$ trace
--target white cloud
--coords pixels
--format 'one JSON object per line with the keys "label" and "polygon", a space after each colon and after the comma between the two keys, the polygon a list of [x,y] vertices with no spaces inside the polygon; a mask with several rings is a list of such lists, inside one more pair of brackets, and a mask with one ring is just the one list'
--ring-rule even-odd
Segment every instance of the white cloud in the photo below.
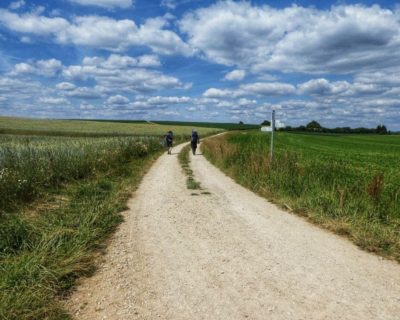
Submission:
{"label": "white cloud", "polygon": [[112,105],[124,105],[128,104],[130,100],[126,97],[121,95],[116,95],[114,96],[110,96],[107,100],[107,104]]}
{"label": "white cloud", "polygon": [[68,82],[60,82],[62,83],[58,83],[56,86],[57,89],[65,91],[69,91],[74,89],[77,87],[73,84]]}
{"label": "white cloud", "polygon": [[204,97],[209,98],[222,98],[229,97],[233,95],[233,92],[230,90],[225,89],[209,88],[203,94]]}
{"label": "white cloud", "polygon": [[186,88],[177,78],[165,75],[158,71],[141,67],[143,65],[148,65],[157,66],[157,59],[153,56],[141,56],[137,59],[132,57],[113,54],[106,59],[98,57],[85,57],[81,65],[72,65],[64,68],[63,73],[64,77],[71,80],[80,80],[94,79],[99,86],[103,87],[104,91],[111,93],[116,91],[135,92],[147,92],[156,91],[163,88]]}
{"label": "white cloud", "polygon": [[179,24],[182,31],[188,35],[189,44],[200,51],[206,59],[222,64],[236,66],[256,72],[275,70],[287,72],[323,73],[329,72],[348,73],[364,70],[379,70],[383,68],[389,68],[400,61],[397,54],[400,50],[400,10],[383,9],[376,5],[371,7],[360,5],[346,5],[334,6],[327,10],[294,6],[278,9],[267,6],[257,6],[247,2],[222,1],[205,8],[201,8],[186,14]]}
{"label": "white cloud", "polygon": [[44,16],[40,16],[34,13],[28,13],[21,15],[14,13],[8,11],[0,8],[0,23],[10,30],[22,33],[28,33],[36,35],[45,36],[55,34],[61,32],[69,27],[68,21],[63,18],[49,18]]}
{"label": "white cloud", "polygon": [[370,94],[381,94],[385,92],[390,92],[391,87],[389,86],[385,87],[379,84],[375,83],[366,83],[357,81],[352,83],[345,81],[341,81],[331,82],[323,78],[318,79],[313,79],[302,84],[298,85],[298,90],[300,94],[306,94],[318,96],[327,96],[331,95],[342,96],[356,96]]}
{"label": "white cloud", "polygon": [[240,86],[241,90],[248,94],[253,94],[265,96],[270,96],[289,95],[294,94],[296,90],[294,86],[290,84],[285,83],[273,82],[269,83],[261,82],[257,82],[255,83],[247,84]]}
{"label": "white cloud", "polygon": [[54,59],[50,59],[48,60],[39,60],[34,62],[28,63],[24,63],[26,62],[16,64],[11,74],[15,75],[26,74],[32,74],[39,75],[47,77],[53,77],[57,75],[61,71],[63,66],[60,60]]}
{"label": "white cloud", "polygon": [[150,97],[147,102],[150,104],[158,105],[162,105],[181,104],[191,102],[192,99],[188,97],[182,96],[184,97],[165,96],[156,96],[154,97]]}
{"label": "white cloud", "polygon": [[122,8],[128,8],[132,6],[133,4],[132,0],[68,0],[71,2],[76,3],[81,5],[92,6],[96,6],[108,8],[117,8],[115,7]]}
{"label": "white cloud", "polygon": [[167,29],[169,22],[167,18],[160,17],[156,18],[148,19],[142,25],[138,26],[133,20],[125,19],[119,20],[104,16],[79,16],[73,17],[70,21],[64,18],[58,17],[47,17],[36,12],[31,13],[17,14],[0,8],[0,24],[9,29],[15,32],[45,37],[48,37],[57,43],[64,44],[71,44],[97,48],[116,52],[125,51],[130,47],[139,46],[147,46],[157,53],[164,54],[181,54],[187,56],[192,55],[194,51],[175,33]]}
{"label": "white cloud", "polygon": [[25,6],[25,4],[26,4],[24,0],[19,0],[17,1],[11,2],[9,6],[10,9],[12,10],[16,10],[21,8]]}
{"label": "white cloud", "polygon": [[242,98],[240,99],[239,99],[237,103],[238,103],[239,106],[252,106],[257,104],[257,101],[255,100],[250,100],[246,98]]}
{"label": "white cloud", "polygon": [[243,70],[233,70],[225,75],[225,79],[231,81],[240,81],[244,79],[246,75],[246,72]]}
{"label": "white cloud", "polygon": [[67,105],[71,103],[67,100],[68,99],[57,97],[41,97],[39,100],[39,102],[44,104],[51,105]]}
{"label": "white cloud", "polygon": [[340,81],[332,83],[327,80],[323,78],[318,79],[313,79],[302,84],[298,86],[300,93],[307,94],[323,95],[330,94],[338,94],[348,90],[350,86],[349,82],[344,81]]}
{"label": "white cloud", "polygon": [[161,66],[161,63],[159,59],[156,55],[144,55],[139,57],[138,66],[143,67],[157,67]]}
{"label": "white cloud", "polygon": [[95,110],[96,108],[93,104],[83,103],[81,103],[79,108],[82,110]]}
{"label": "white cloud", "polygon": [[81,87],[77,87],[77,88],[65,92],[64,94],[69,97],[75,98],[86,99],[99,99],[103,96],[101,92],[99,92],[98,88]]}
{"label": "white cloud", "polygon": [[177,4],[176,0],[161,0],[160,5],[163,7],[165,7],[169,9],[175,9],[177,5]]}

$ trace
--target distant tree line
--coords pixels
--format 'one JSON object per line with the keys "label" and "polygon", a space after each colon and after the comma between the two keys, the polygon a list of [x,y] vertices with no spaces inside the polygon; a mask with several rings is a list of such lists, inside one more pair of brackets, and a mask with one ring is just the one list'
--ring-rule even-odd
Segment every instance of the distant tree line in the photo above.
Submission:
{"label": "distant tree line", "polygon": [[301,126],[297,127],[288,126],[278,129],[281,131],[288,131],[309,132],[332,133],[340,133],[345,134],[349,133],[362,134],[390,134],[391,132],[387,130],[386,125],[379,125],[375,128],[366,128],[362,127],[356,128],[345,127],[327,128],[321,126],[317,121],[314,120],[310,122],[305,126]]}

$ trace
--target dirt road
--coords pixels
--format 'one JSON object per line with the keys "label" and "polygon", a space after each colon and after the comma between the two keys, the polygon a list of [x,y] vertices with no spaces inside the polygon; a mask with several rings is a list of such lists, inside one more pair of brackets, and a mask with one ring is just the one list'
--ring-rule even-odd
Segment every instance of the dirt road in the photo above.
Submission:
{"label": "dirt road", "polygon": [[130,210],[125,213],[125,220],[110,245],[104,262],[95,276],[84,281],[67,305],[77,319],[163,319],[178,320],[205,319],[210,320],[225,319],[229,320],[242,319],[364,319],[400,320],[400,265],[360,250],[348,241],[320,229],[295,216],[282,211],[266,201],[236,184],[210,164],[200,155],[193,158],[191,164],[197,179],[210,194],[191,195],[192,191],[186,189],[185,179],[177,160],[178,146],[172,156],[163,155],[155,164],[145,177],[134,197],[129,203]]}

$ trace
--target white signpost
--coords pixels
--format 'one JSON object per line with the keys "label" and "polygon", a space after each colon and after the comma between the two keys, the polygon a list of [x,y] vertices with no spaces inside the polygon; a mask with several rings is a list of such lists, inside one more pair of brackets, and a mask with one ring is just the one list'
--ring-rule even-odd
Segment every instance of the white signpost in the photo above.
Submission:
{"label": "white signpost", "polygon": [[272,110],[271,119],[271,126],[262,126],[261,129],[262,132],[271,132],[271,139],[270,154],[271,162],[273,158],[274,136],[275,126],[275,110]]}
{"label": "white signpost", "polygon": [[268,126],[262,126],[261,129],[262,132],[272,132],[272,127]]}

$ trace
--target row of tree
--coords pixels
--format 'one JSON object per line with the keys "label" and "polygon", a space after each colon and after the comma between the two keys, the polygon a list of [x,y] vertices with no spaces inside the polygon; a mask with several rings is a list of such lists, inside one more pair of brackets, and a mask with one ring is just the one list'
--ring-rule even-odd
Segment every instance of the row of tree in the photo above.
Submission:
{"label": "row of tree", "polygon": [[[369,134],[390,134],[391,132],[387,130],[386,125],[379,125],[375,128],[366,128],[362,127],[356,128],[345,127],[327,128],[321,126],[317,121],[314,120],[310,122],[305,126],[301,126],[297,127],[288,126],[278,129],[281,131],[287,131],[310,132],[333,133],[348,133]],[[260,125],[265,126],[270,126],[270,121],[266,120]]]}

